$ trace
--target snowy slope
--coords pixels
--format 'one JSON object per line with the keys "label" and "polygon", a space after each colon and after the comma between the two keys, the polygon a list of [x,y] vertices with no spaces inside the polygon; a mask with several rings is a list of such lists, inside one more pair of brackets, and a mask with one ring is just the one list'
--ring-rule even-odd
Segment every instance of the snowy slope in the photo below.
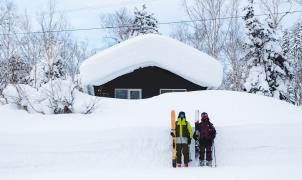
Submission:
{"label": "snowy slope", "polygon": [[[153,179],[157,178],[178,179],[204,177],[208,179],[278,179],[301,179],[302,173],[299,169],[302,162],[302,146],[300,142],[302,135],[302,109],[274,99],[250,94],[222,91],[203,91],[197,92],[167,94],[149,99],[132,101],[102,98],[100,100],[97,112],[90,115],[48,115],[28,114],[23,111],[16,111],[14,106],[0,106],[0,179],[94,179]],[[170,117],[170,109],[185,110],[189,119],[193,124],[194,112],[197,108],[203,111],[207,111],[218,131],[216,142],[217,169],[205,168],[174,169],[170,168],[170,139],[169,135]]]}

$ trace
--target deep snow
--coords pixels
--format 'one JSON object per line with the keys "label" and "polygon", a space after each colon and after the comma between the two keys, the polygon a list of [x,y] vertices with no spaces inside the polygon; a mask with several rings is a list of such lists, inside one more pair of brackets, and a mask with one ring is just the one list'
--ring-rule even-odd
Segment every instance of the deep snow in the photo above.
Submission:
{"label": "deep snow", "polygon": [[222,81],[223,75],[223,68],[220,62],[208,55],[175,39],[166,36],[154,34],[148,34],[135,37],[120,43],[98,53],[84,61],[81,65],[80,70],[82,83],[86,85],[102,85],[116,78],[125,74],[130,73],[137,69],[152,66],[160,67],[180,76],[194,83],[204,87],[215,88],[219,87]]}
{"label": "deep snow", "polygon": [[[68,115],[51,115],[29,114],[24,111],[17,110],[13,105],[0,106],[0,179],[30,179],[34,180],[47,179],[152,179],[186,179],[206,178],[211,179],[266,179],[282,180],[287,179],[301,179],[302,175],[300,168],[302,161],[302,146],[301,142],[302,134],[302,112],[300,108],[272,98],[243,93],[222,91],[204,91],[198,92],[166,94],[146,100],[123,100],[104,98],[100,98],[97,111],[89,115],[76,114]],[[207,112],[218,131],[216,142],[217,169],[191,167],[187,169],[171,169],[171,150],[169,133],[170,125],[170,109],[183,110],[187,113],[187,117],[193,125],[196,108]]]}

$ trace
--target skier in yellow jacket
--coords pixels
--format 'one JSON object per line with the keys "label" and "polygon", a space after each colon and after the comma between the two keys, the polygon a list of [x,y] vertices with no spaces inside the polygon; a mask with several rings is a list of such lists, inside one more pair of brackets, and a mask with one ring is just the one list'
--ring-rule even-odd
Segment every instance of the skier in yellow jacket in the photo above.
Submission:
{"label": "skier in yellow jacket", "polygon": [[[190,150],[189,147],[191,142],[192,136],[192,129],[190,124],[186,119],[185,113],[181,111],[178,116],[178,118],[176,122],[176,149],[177,163],[177,167],[181,167],[182,161],[181,163],[182,157],[182,153],[184,157],[184,167],[188,167],[189,158],[189,154]],[[174,134],[171,135],[174,136]]]}

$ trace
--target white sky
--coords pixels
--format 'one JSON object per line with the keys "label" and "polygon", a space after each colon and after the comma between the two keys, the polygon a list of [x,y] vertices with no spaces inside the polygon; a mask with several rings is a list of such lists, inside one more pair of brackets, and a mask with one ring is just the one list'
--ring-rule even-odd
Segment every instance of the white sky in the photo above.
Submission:
{"label": "white sky", "polygon": [[[146,4],[148,12],[154,13],[156,18],[161,22],[168,22],[173,21],[184,20],[188,19],[186,15],[182,6],[182,0],[57,0],[56,3],[57,9],[65,11],[65,15],[68,21],[72,28],[83,28],[100,27],[100,22],[99,17],[101,13],[107,13],[112,12],[126,6],[129,10],[133,10],[135,6],[136,7],[141,7],[142,4]],[[87,41],[90,48],[104,48],[107,44],[103,38],[104,31],[100,30],[95,30],[91,31],[83,31],[73,32],[73,35],[78,39]],[[46,9],[49,1],[47,0],[12,0],[16,5],[18,9],[21,13],[26,9],[34,20],[35,17],[37,12],[38,12],[42,9]],[[162,25],[158,28],[162,34],[170,34],[175,26],[167,25]],[[289,15],[285,21],[285,23],[292,22],[296,22],[302,13],[294,15]],[[293,10],[301,9],[302,6],[298,7],[294,6]],[[246,0],[240,2],[243,3],[248,1]]]}
{"label": "white sky", "polygon": [[[83,28],[100,27],[100,21],[99,17],[101,13],[106,13],[113,12],[123,7],[127,7],[132,11],[136,7],[140,8],[142,4],[146,4],[148,12],[154,13],[156,18],[161,22],[165,22],[185,19],[185,13],[181,6],[181,0],[61,0],[57,0],[56,5],[57,9],[65,11],[65,15],[68,21],[72,28]],[[102,48],[107,45],[102,37],[104,34],[104,30],[95,30],[91,31],[83,31],[73,32],[75,37],[83,40],[87,40],[90,48]],[[16,5],[18,9],[22,14],[25,8],[34,20],[36,13],[42,9],[46,9],[48,4],[48,0],[12,0]],[[171,26],[162,25],[159,27],[161,33],[166,34],[170,33]]]}

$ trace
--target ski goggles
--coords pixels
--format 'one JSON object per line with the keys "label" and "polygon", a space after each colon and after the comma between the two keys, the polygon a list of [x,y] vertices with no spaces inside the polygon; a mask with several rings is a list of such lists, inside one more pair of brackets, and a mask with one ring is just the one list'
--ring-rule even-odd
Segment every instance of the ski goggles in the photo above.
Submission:
{"label": "ski goggles", "polygon": [[201,116],[203,120],[204,119],[208,118],[208,115],[203,115]]}

